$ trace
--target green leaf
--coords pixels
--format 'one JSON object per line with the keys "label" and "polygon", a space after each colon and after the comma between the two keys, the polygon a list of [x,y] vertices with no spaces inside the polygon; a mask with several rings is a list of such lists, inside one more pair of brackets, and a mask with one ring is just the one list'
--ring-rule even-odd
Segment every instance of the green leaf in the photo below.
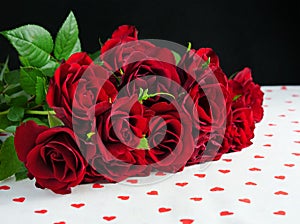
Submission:
{"label": "green leaf", "polygon": [[58,118],[54,115],[50,113],[48,113],[48,120],[49,126],[50,128],[58,126],[64,126],[64,123]]}
{"label": "green leaf", "polygon": [[41,104],[45,99],[46,95],[46,86],[45,79],[41,77],[37,76],[36,79],[37,77],[36,84],[36,94],[35,94],[36,96],[35,101],[37,104]]}
{"label": "green leaf", "polygon": [[228,79],[229,79],[229,80],[234,78],[237,74],[239,72],[236,72],[231,75],[230,76]]}
{"label": "green leaf", "polygon": [[140,139],[140,142],[138,146],[137,145],[137,149],[141,149],[148,150],[150,149],[147,138],[145,137],[144,137]]}
{"label": "green leaf", "polygon": [[17,156],[14,145],[14,138],[13,136],[9,136],[4,142],[0,150],[0,180],[3,180],[15,174],[19,169],[22,163],[20,161]]}
{"label": "green leaf", "polygon": [[20,75],[20,71],[18,70],[12,70],[14,71],[10,71],[4,74],[4,79],[7,84],[15,84],[19,83]]}
{"label": "green leaf", "polygon": [[177,66],[180,61],[181,60],[181,56],[176,52],[172,50],[171,51],[173,54],[175,58],[176,64]]}
{"label": "green leaf", "polygon": [[239,94],[233,97],[233,101],[235,101],[243,95]]}
{"label": "green leaf", "polygon": [[74,46],[71,52],[72,52],[70,55],[77,52],[81,52],[81,43],[79,38],[77,38],[76,44]]}
{"label": "green leaf", "polygon": [[4,77],[4,73],[9,72],[8,66],[9,58],[10,57],[7,57],[5,62],[1,67],[0,78],[0,82],[2,82]]}
{"label": "green leaf", "polygon": [[5,130],[6,132],[11,133],[15,133],[17,126],[13,125],[12,126],[8,126]]}
{"label": "green leaf", "polygon": [[31,120],[35,122],[36,124],[41,125],[47,126],[49,125],[38,118],[34,117],[29,117],[25,119],[21,122],[25,122],[24,123],[28,121],[29,120]]}
{"label": "green leaf", "polygon": [[28,172],[24,164],[22,163],[20,167],[16,173],[15,172],[15,177],[16,181],[18,181],[28,178],[27,174]]}
{"label": "green leaf", "polygon": [[43,75],[43,74],[38,68],[30,67],[21,67],[20,74],[20,83],[24,91],[28,93],[28,94],[35,95],[36,93],[36,87],[37,77],[42,77]]}
{"label": "green leaf", "polygon": [[28,98],[24,95],[21,95],[16,97],[10,98],[10,100],[8,104],[11,106],[21,106],[21,107],[27,104],[27,102]]}
{"label": "green leaf", "polygon": [[209,67],[210,61],[211,60],[209,56],[208,58],[209,59],[202,64],[202,69],[205,69]]}
{"label": "green leaf", "polygon": [[93,60],[94,60],[98,59],[100,55],[100,51],[96,51],[96,52],[89,54],[90,58]]}
{"label": "green leaf", "polygon": [[6,114],[2,114],[4,115],[0,115],[0,122],[1,120],[0,125],[0,129],[4,130],[9,126],[13,125],[15,123],[13,122],[8,119]]}
{"label": "green leaf", "polygon": [[11,84],[6,87],[4,91],[6,95],[10,96],[15,94],[23,90],[22,89],[22,88],[20,84],[18,83],[16,84]]}
{"label": "green leaf", "polygon": [[56,69],[58,68],[60,64],[58,62],[51,60],[46,64],[46,65],[40,68],[40,70],[44,75],[49,77],[53,77],[54,74]]}
{"label": "green leaf", "polygon": [[[5,36],[10,42],[14,47],[23,60],[20,61],[26,65],[30,65],[36,67],[41,67],[47,64],[50,59],[50,54],[53,49],[53,41],[50,33],[42,27],[36,25],[28,24],[30,25],[25,25],[15,29],[1,32],[1,34]],[[23,62],[26,61],[26,63]]]}
{"label": "green leaf", "polygon": [[63,24],[58,33],[55,42],[54,51],[54,55],[57,59],[61,60],[62,59],[67,59],[72,53],[77,52],[80,48],[80,42],[78,38],[78,34],[79,34],[77,22],[73,12],[70,12],[70,13]]}
{"label": "green leaf", "polygon": [[12,106],[9,110],[8,115],[7,113],[7,118],[11,121],[21,121],[24,116],[24,110],[25,112],[24,108],[20,107]]}

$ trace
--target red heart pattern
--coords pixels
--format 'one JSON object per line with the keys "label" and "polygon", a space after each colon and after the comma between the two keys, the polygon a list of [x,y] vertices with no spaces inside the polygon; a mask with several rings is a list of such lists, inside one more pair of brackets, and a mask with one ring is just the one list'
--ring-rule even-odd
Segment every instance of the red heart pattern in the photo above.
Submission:
{"label": "red heart pattern", "polygon": [[[254,210],[263,206],[270,219],[279,220],[283,223],[292,223],[293,213],[297,212],[293,202],[295,202],[297,193],[294,189],[289,187],[296,183],[297,170],[300,166],[300,120],[297,114],[300,109],[299,101],[300,90],[291,92],[293,88],[287,88],[280,102],[277,103],[279,87],[265,91],[267,103],[263,105],[266,110],[274,110],[274,105],[280,109],[268,114],[262,121],[253,140],[253,145],[239,153],[226,154],[218,161],[211,162],[212,166],[206,169],[200,169],[196,166],[191,166],[177,173],[170,178],[165,178],[169,173],[157,170],[151,177],[165,179],[156,185],[150,186],[143,181],[143,177],[132,177],[123,181],[129,185],[124,187],[121,183],[114,184],[92,183],[86,188],[78,185],[78,192],[65,196],[52,197],[43,191],[33,188],[31,192],[21,186],[31,182],[14,182],[10,180],[0,182],[0,196],[4,211],[1,215],[9,213],[7,208],[14,206],[14,215],[29,210],[31,215],[47,223],[60,224],[73,223],[75,216],[68,216],[68,214],[74,213],[88,217],[92,215],[97,216],[98,222],[103,223],[141,223],[139,219],[127,221],[127,214],[133,209],[137,209],[137,202],[142,204],[139,208],[141,213],[152,215],[154,223],[169,223],[170,217],[176,217],[174,223],[188,224],[201,223],[227,223],[226,219],[233,220],[238,216],[250,220],[246,213],[241,213],[243,206],[252,216]],[[216,201],[220,201],[222,207],[212,207],[204,211],[199,208],[209,207],[211,197],[215,197]],[[256,194],[262,190],[270,200],[265,202],[263,196]],[[277,142],[279,138],[287,147],[279,149]],[[231,202],[236,203],[236,206],[224,203],[224,198],[228,198]],[[104,209],[99,204],[104,202],[108,205]],[[92,207],[98,212],[91,215]],[[172,202],[172,197],[177,200],[178,204]],[[59,209],[66,210],[60,213],[55,213]],[[266,205],[270,202],[274,207]],[[24,223],[31,222],[24,219]],[[155,216],[160,217],[156,221]],[[275,156],[281,160],[274,159]],[[94,196],[85,197],[90,194]],[[286,199],[288,203],[282,202]],[[81,193],[81,187],[84,189]]]}
{"label": "red heart pattern", "polygon": [[220,211],[220,216],[227,216],[232,215],[235,213],[228,211],[222,211],[221,213]]}
{"label": "red heart pattern", "polygon": [[78,209],[85,206],[85,204],[83,203],[74,203],[70,205],[73,206],[71,207],[78,208]]}
{"label": "red heart pattern", "polygon": [[25,197],[20,197],[18,198],[13,198],[12,200],[15,202],[23,203],[25,201]]}
{"label": "red heart pattern", "polygon": [[48,211],[45,209],[41,209],[43,210],[35,210],[34,213],[41,214],[46,214]]}
{"label": "red heart pattern", "polygon": [[115,217],[117,216],[103,216],[103,219],[107,221],[111,221],[117,218]]}
{"label": "red heart pattern", "polygon": [[189,182],[179,182],[175,184],[178,186],[183,187],[184,187],[189,184],[187,183]]}
{"label": "red heart pattern", "polygon": [[158,191],[154,190],[147,192],[148,195],[158,195]]}
{"label": "red heart pattern", "polygon": [[131,197],[129,196],[118,196],[119,199],[123,200],[127,200]]}
{"label": "red heart pattern", "polygon": [[158,209],[159,213],[162,213],[169,212],[173,209],[169,208],[162,207]]}
{"label": "red heart pattern", "polygon": [[191,224],[195,221],[192,219],[180,219],[180,222],[183,224]]}
{"label": "red heart pattern", "polygon": [[241,198],[243,199],[238,199],[240,202],[249,203],[250,205],[251,201],[251,200],[247,198]]}

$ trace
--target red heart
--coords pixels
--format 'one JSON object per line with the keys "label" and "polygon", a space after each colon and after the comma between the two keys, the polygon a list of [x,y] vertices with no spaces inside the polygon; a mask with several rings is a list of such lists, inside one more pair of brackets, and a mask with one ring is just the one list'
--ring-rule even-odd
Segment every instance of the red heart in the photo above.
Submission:
{"label": "red heart", "polygon": [[5,185],[1,186],[0,185],[0,190],[9,190],[11,188],[9,186]]}
{"label": "red heart", "polygon": [[225,170],[219,169],[218,171],[224,174],[229,173],[231,171],[229,170]]}
{"label": "red heart", "polygon": [[277,116],[281,117],[286,117],[286,115],[282,114]]}
{"label": "red heart", "polygon": [[213,187],[215,188],[211,188],[210,191],[214,192],[219,191],[224,191],[224,188],[218,187]]}
{"label": "red heart", "polygon": [[75,208],[80,208],[86,205],[83,203],[79,203],[77,204],[75,203],[70,205]]}
{"label": "red heart", "polygon": [[207,175],[205,174],[195,174],[193,175],[200,178],[203,178]]}
{"label": "red heart", "polygon": [[237,199],[241,202],[248,203],[251,203],[251,200],[247,198],[242,198],[244,199]]}
{"label": "red heart", "polygon": [[281,89],[282,90],[287,90],[287,87],[286,86],[282,86]]}
{"label": "red heart", "polygon": [[277,195],[288,195],[288,193],[284,191],[278,191],[273,194]]}
{"label": "red heart", "polygon": [[298,124],[300,122],[298,121],[293,121],[290,123]]}
{"label": "red heart", "polygon": [[294,143],[300,144],[300,141],[294,141]]}
{"label": "red heart", "polygon": [[272,92],[272,90],[271,89],[267,89],[266,92]]}
{"label": "red heart", "polygon": [[99,189],[99,188],[103,188],[104,186],[98,183],[96,183],[92,185],[92,188]]}
{"label": "red heart", "polygon": [[253,182],[246,182],[245,185],[249,185],[256,186],[257,184]]}
{"label": "red heart", "polygon": [[267,125],[272,126],[277,126],[277,125],[273,123],[270,123]]}
{"label": "red heart", "polygon": [[296,156],[300,156],[300,153],[291,153]]}
{"label": "red heart", "polygon": [[271,100],[273,98],[269,97],[266,97],[265,100]]}
{"label": "red heart", "polygon": [[287,101],[285,101],[285,103],[289,103],[289,104],[293,102],[289,100]]}
{"label": "red heart", "polygon": [[189,183],[187,182],[183,182],[181,183],[176,183],[177,186],[183,187],[187,185]]}
{"label": "red heart", "polygon": [[138,183],[138,180],[134,179],[130,179],[126,181],[132,184],[134,184]]}
{"label": "red heart", "polygon": [[191,224],[195,221],[192,219],[180,219],[180,222],[182,222],[182,224]]}
{"label": "red heart", "polygon": [[264,158],[264,156],[259,155],[255,155],[254,158]]}
{"label": "red heart", "polygon": [[294,112],[296,110],[294,109],[288,109],[288,111]]}
{"label": "red heart", "polygon": [[128,200],[129,198],[129,196],[118,196],[119,199],[124,200]]}
{"label": "red heart", "polygon": [[294,130],[294,132],[300,133],[300,130]]}
{"label": "red heart", "polygon": [[53,223],[55,224],[66,224],[66,222],[62,221],[58,222]]}
{"label": "red heart", "polygon": [[158,195],[158,191],[154,190],[146,193],[149,195]]}
{"label": "red heart", "polygon": [[42,209],[44,210],[35,210],[34,213],[40,214],[44,214],[48,212],[46,209]]}
{"label": "red heart", "polygon": [[233,160],[231,159],[223,159],[223,161],[227,162],[231,162]]}
{"label": "red heart", "polygon": [[271,144],[265,144],[262,146],[267,147],[271,147]]}
{"label": "red heart", "polygon": [[235,213],[227,211],[222,211],[221,213],[220,211],[220,216],[225,216],[232,215]]}
{"label": "red heart", "polygon": [[292,97],[299,97],[300,95],[296,94],[292,94]]}
{"label": "red heart", "polygon": [[250,171],[261,171],[261,169],[260,168],[252,167],[254,168],[249,168]]}
{"label": "red heart", "polygon": [[173,209],[169,208],[161,207],[161,209],[160,207],[158,211],[161,213],[168,212],[172,210]]}
{"label": "red heart", "polygon": [[274,135],[272,134],[265,134],[266,137],[272,137]]}
{"label": "red heart", "polygon": [[25,197],[22,197],[18,198],[14,198],[13,200],[14,202],[18,202],[23,203],[25,201]]}
{"label": "red heart", "polygon": [[286,179],[285,178],[285,176],[274,176],[274,178],[282,180]]}
{"label": "red heart", "polygon": [[159,176],[163,176],[167,175],[163,172],[156,172],[156,174],[154,175]]}
{"label": "red heart", "polygon": [[117,216],[103,216],[103,219],[107,221],[111,221],[117,218],[115,217]]}
{"label": "red heart", "polygon": [[286,212],[281,210],[279,211],[273,212],[273,214],[278,215],[286,215]]}
{"label": "red heart", "polygon": [[201,201],[203,199],[200,197],[193,197],[191,198],[190,199],[190,200],[197,201]]}
{"label": "red heart", "polygon": [[295,166],[295,164],[284,164],[284,166],[291,167]]}

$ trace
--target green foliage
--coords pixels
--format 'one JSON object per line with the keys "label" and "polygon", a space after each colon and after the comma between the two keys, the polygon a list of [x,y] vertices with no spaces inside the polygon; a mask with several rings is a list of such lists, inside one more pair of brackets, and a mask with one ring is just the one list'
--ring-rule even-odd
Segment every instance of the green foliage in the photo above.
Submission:
{"label": "green foliage", "polygon": [[71,11],[58,31],[55,38],[43,27],[33,24],[24,25],[11,30],[1,31],[0,35],[4,36],[15,49],[17,51],[21,65],[19,69],[9,70],[9,57],[7,57],[5,62],[0,64],[0,133],[5,133],[12,136],[6,138],[5,142],[0,141],[0,181],[15,174],[16,180],[27,178],[27,171],[23,164],[19,161],[15,151],[13,139],[16,129],[21,123],[32,120],[39,125],[44,125],[50,127],[60,126],[65,125],[54,114],[53,110],[46,104],[46,97],[49,83],[55,72],[63,60],[67,60],[71,54],[81,51],[81,47],[77,22],[74,15]]}
{"label": "green foliage", "polygon": [[0,151],[0,180],[3,180],[13,175],[18,171],[21,166],[22,163],[19,160],[16,153],[14,145],[14,138],[15,137],[11,136],[7,138],[2,145]]}

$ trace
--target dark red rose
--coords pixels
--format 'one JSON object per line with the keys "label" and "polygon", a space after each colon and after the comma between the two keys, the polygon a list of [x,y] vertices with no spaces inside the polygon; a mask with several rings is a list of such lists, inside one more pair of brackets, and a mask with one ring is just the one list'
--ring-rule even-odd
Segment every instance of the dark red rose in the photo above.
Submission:
{"label": "dark red rose", "polygon": [[103,53],[114,47],[119,44],[124,43],[131,41],[137,40],[138,39],[137,35],[138,33],[137,29],[133,26],[129,25],[121,25],[123,26],[119,26],[113,33],[110,39],[106,41],[102,47],[101,48],[101,53]]}
{"label": "dark red rose", "polygon": [[[125,97],[117,99],[113,103],[111,109],[103,113],[100,107],[96,109],[96,120],[97,134],[93,140],[95,147],[94,149],[90,149],[86,157],[92,168],[100,174],[111,180],[120,181],[130,176],[149,175],[150,170],[146,163],[144,150],[138,149],[141,139],[148,133],[148,123],[149,117],[143,105],[138,102],[137,96],[130,97]],[[98,114],[98,109],[101,111]]]}
{"label": "dark red rose", "polygon": [[229,125],[227,126],[226,133],[225,133],[223,146],[224,148],[228,148],[229,147],[230,152],[240,151],[241,150],[251,145],[252,144],[251,140],[252,140],[254,136],[255,122],[251,108],[240,108],[233,110],[232,113],[229,118]]}
{"label": "dark red rose", "polygon": [[232,107],[235,108],[248,107],[252,109],[254,120],[255,122],[259,122],[262,120],[264,111],[262,106],[264,93],[261,90],[261,86],[253,82],[252,74],[250,69],[246,67],[242,71],[238,72],[234,78],[230,80],[229,81],[230,88],[232,89],[232,98],[236,97],[235,101],[234,99]]}
{"label": "dark red rose", "polygon": [[55,72],[53,78],[51,78],[46,98],[48,105],[55,110],[56,116],[62,120],[67,126],[72,127],[72,107],[73,101],[78,83],[82,76],[85,71],[92,62],[92,59],[85,53],[75,53],[75,54],[71,55],[69,59],[61,64]]}
{"label": "dark red rose", "polygon": [[66,126],[71,127],[74,125],[80,126],[81,124],[80,131],[86,134],[90,131],[90,126],[88,114],[88,110],[94,107],[95,104],[101,102],[104,106],[108,107],[110,101],[114,100],[115,96],[117,95],[117,91],[114,85],[109,72],[103,68],[93,63],[90,57],[85,53],[75,53],[65,62],[61,64],[50,81],[50,83],[46,99],[50,107],[54,109],[56,113],[56,116],[62,120]]}
{"label": "dark red rose", "polygon": [[226,127],[227,118],[230,111],[231,103],[232,99],[229,90],[227,77],[219,66],[219,60],[215,52],[214,52],[209,48],[202,48],[198,50],[191,50],[184,55],[179,63],[178,73],[180,74],[182,85],[187,93],[182,96],[182,104],[185,111],[191,115],[193,123],[193,129],[192,133],[195,143],[195,149],[187,165],[191,165],[208,161],[218,160],[222,154],[226,152],[226,150],[221,150],[222,142]]}
{"label": "dark red rose", "polygon": [[83,158],[75,141],[75,136],[71,129],[64,127],[59,127],[49,128],[45,126],[39,126],[33,121],[29,121],[17,127],[14,142],[17,154],[19,158],[25,165],[28,170],[28,177],[35,178],[37,187],[42,188],[47,188],[58,194],[66,194],[71,192],[71,188],[81,183],[85,174],[86,164],[85,159]]}
{"label": "dark red rose", "polygon": [[146,155],[148,163],[152,165],[152,167],[158,170],[169,172],[177,172],[183,169],[191,155],[194,149],[194,142],[192,134],[191,136],[192,126],[190,118],[182,111],[179,105],[175,108],[176,102],[166,103],[168,102],[160,102],[153,105],[150,109],[155,113],[149,124],[149,133],[147,137],[149,145],[149,150],[146,150]]}
{"label": "dark red rose", "polygon": [[[179,93],[179,89],[181,88],[179,75],[176,70],[175,61],[173,54],[167,49],[161,48],[154,48],[150,50],[145,52],[134,52],[127,58],[128,64],[122,68],[123,74],[121,75],[121,79],[119,87],[118,86],[121,96],[130,96],[134,94],[139,94],[140,89],[146,90],[147,88],[149,94],[156,94],[156,96],[150,98],[146,103],[147,107],[151,103],[157,102],[162,99],[171,100],[170,94],[171,95],[176,98]],[[162,93],[167,93],[170,95],[164,94],[159,94]]]}

